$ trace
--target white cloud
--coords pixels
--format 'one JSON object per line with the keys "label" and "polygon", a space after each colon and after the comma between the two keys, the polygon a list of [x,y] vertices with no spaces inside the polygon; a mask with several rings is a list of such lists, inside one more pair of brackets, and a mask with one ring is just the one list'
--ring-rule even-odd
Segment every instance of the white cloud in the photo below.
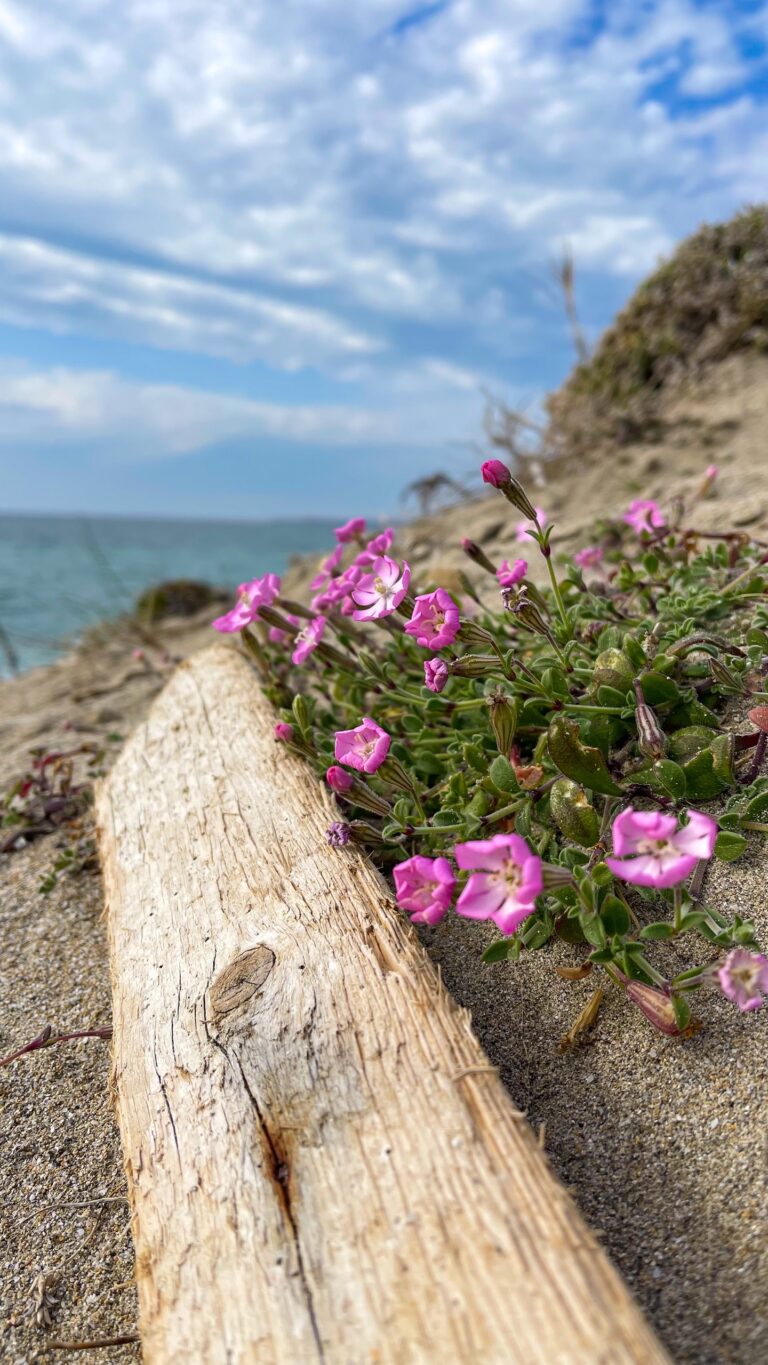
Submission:
{"label": "white cloud", "polygon": [[91,371],[60,367],[39,368],[8,362],[0,363],[0,448],[16,451],[28,444],[53,447],[81,443],[98,451],[100,459],[154,459],[187,454],[227,440],[277,440],[330,448],[351,447],[433,446],[435,441],[448,443],[465,433],[468,440],[476,428],[479,412],[476,393],[468,400],[464,373],[458,370],[447,376],[448,384],[461,392],[454,401],[442,403],[435,419],[435,397],[447,382],[445,373],[425,367],[416,386],[401,385],[402,376],[396,371],[387,380],[387,398],[408,394],[408,401],[373,407],[309,404],[276,404],[176,385],[128,380],[108,371]]}
{"label": "white cloud", "polygon": [[64,334],[76,333],[329,375],[387,398],[393,364],[431,364],[433,387],[442,364],[443,395],[456,391],[456,371],[504,370],[515,320],[538,306],[534,277],[568,239],[580,267],[629,283],[705,216],[724,215],[768,189],[762,125],[753,98],[737,88],[750,69],[737,41],[739,25],[755,24],[725,0],[615,0],[601,29],[589,0],[456,0],[427,21],[402,27],[409,5],[392,0],[269,3],[265,0],[125,0],[121,3],[0,0],[0,320]]}

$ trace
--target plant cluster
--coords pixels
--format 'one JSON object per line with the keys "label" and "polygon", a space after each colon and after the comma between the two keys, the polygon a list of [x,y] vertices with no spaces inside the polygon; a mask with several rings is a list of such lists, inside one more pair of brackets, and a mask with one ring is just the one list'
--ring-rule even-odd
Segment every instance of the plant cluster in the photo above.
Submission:
{"label": "plant cluster", "polygon": [[[756,1010],[768,994],[768,959],[759,950],[753,926],[738,915],[730,920],[701,894],[710,859],[734,860],[746,848],[746,831],[768,832],[768,778],[762,774],[768,738],[768,553],[744,532],[705,535],[692,524],[696,504],[718,476],[712,465],[688,508],[638,500],[592,544],[556,568],[552,528],[502,462],[490,459],[481,474],[509,503],[515,546],[544,558],[550,584],[543,592],[530,580],[525,557],[495,565],[478,544],[462,542],[468,559],[461,598],[435,583],[412,584],[410,566],[392,556],[392,529],[369,538],[359,517],[336,529],[336,544],[313,581],[310,605],[286,599],[274,573],[241,585],[235,606],[213,625],[240,636],[281,716],[274,737],[304,756],[334,791],[343,809],[327,833],[334,848],[358,842],[393,880],[397,901],[415,922],[434,925],[449,913],[495,923],[500,935],[484,953],[485,960],[514,960],[560,937],[580,950],[579,975],[602,970],[661,1031],[676,1036],[692,1029],[691,993],[707,984],[720,989],[742,1010]],[[668,975],[663,940],[690,942],[686,969]],[[484,605],[480,574],[494,579],[496,606]]]}
{"label": "plant cluster", "polygon": [[704,226],[685,241],[639,288],[597,345],[594,355],[578,364],[562,388],[548,400],[551,445],[574,454],[594,446],[595,434],[620,440],[648,434],[658,421],[661,400],[671,383],[743,349],[768,349],[768,210],[762,205],[750,208],[723,224]]}
{"label": "plant cluster", "polygon": [[[31,840],[59,831],[64,837],[51,869],[41,880],[39,890],[45,895],[53,889],[61,872],[77,874],[95,870],[97,863],[95,842],[86,824],[92,801],[92,781],[102,773],[104,750],[89,742],[65,751],[38,748],[32,751],[31,767],[8,790],[0,800],[0,853],[12,853]],[[80,781],[75,780],[75,760],[81,756],[86,758],[86,778]]]}

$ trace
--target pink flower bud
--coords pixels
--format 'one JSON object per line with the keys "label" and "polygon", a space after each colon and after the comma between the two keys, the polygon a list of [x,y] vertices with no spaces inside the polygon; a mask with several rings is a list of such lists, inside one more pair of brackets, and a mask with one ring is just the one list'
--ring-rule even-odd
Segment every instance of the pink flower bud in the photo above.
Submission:
{"label": "pink flower bud", "polygon": [[349,791],[353,784],[354,778],[337,765],[332,765],[327,769],[326,776],[326,781],[333,791],[340,793],[344,793]]}
{"label": "pink flower bud", "polygon": [[667,988],[662,989],[636,980],[629,980],[626,989],[627,996],[641,1011],[656,1029],[670,1036],[679,1036],[682,1031],[677,1022],[670,992]]}
{"label": "pink flower bud", "polygon": [[277,722],[274,727],[274,734],[275,740],[283,742],[290,742],[293,738],[294,732],[294,728],[290,723],[284,722]]}
{"label": "pink flower bud", "polygon": [[441,658],[434,658],[424,663],[425,686],[435,693],[442,692],[449,678],[449,670],[447,665]]}
{"label": "pink flower bud", "polygon": [[502,488],[511,482],[511,472],[503,462],[493,459],[484,462],[481,467],[481,474],[484,482],[498,489]]}

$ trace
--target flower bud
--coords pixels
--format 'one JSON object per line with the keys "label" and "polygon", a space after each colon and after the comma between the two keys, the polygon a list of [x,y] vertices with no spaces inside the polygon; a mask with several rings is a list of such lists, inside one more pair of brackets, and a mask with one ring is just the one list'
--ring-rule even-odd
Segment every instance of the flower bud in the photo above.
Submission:
{"label": "flower bud", "polygon": [[449,666],[450,675],[469,678],[479,678],[488,676],[494,673],[498,673],[500,669],[499,661],[496,656],[475,655],[467,654],[452,661]]}
{"label": "flower bud", "polygon": [[278,599],[278,605],[282,610],[291,615],[311,620],[314,619],[315,613],[302,604],[290,599],[281,598]]}
{"label": "flower bud", "polygon": [[447,663],[438,656],[424,663],[425,686],[435,693],[442,693],[450,675]]}
{"label": "flower bud", "polygon": [[398,759],[389,754],[378,768],[378,775],[396,789],[401,790],[409,794],[418,793],[414,780]]}
{"label": "flower bud", "polygon": [[364,821],[354,820],[347,826],[352,840],[364,846],[373,847],[382,847],[386,842],[380,831],[373,826]]}
{"label": "flower bud", "polygon": [[290,723],[284,722],[277,722],[274,727],[274,736],[276,741],[287,742],[292,742],[294,735],[294,728]]}
{"label": "flower bud", "polygon": [[660,988],[635,980],[630,980],[626,986],[626,994],[656,1029],[670,1036],[679,1036],[682,1031],[677,1022],[671,994],[669,988]]}
{"label": "flower bud", "polygon": [[553,642],[553,636],[538,607],[531,599],[526,587],[502,589],[502,598],[506,610],[510,612],[520,624],[533,632],[545,637],[548,641]]}
{"label": "flower bud", "polygon": [[326,838],[331,847],[338,848],[346,846],[349,843],[352,836],[351,826],[345,822],[337,821],[332,823],[326,833]]}
{"label": "flower bud", "polygon": [[272,606],[268,605],[259,606],[258,613],[258,619],[264,621],[269,625],[287,633],[292,637],[296,635],[298,629],[292,623]]}
{"label": "flower bud", "polygon": [[638,702],[635,712],[635,719],[638,735],[638,747],[642,755],[655,760],[664,756],[667,746],[667,739],[652,708],[644,702]]}
{"label": "flower bud", "polygon": [[518,509],[528,519],[538,524],[536,510],[519,482],[513,476],[507,466],[498,460],[490,460],[483,463],[481,470],[483,481],[500,490],[510,503]]}
{"label": "flower bud", "polygon": [[573,885],[573,876],[570,870],[564,866],[546,863],[542,863],[542,874],[543,890],[547,892],[567,886]]}
{"label": "flower bud", "polygon": [[482,627],[471,621],[462,621],[457,638],[463,643],[473,645],[493,645],[493,638],[489,632]]}
{"label": "flower bud", "polygon": [[461,547],[465,554],[474,562],[478,564],[491,574],[495,576],[496,571],[495,567],[483,550],[476,542],[468,538],[461,539]]}
{"label": "flower bud", "polygon": [[326,781],[333,791],[337,793],[347,793],[353,785],[354,781],[353,776],[338,765],[331,765],[326,772]]}
{"label": "flower bud", "polygon": [[493,459],[484,462],[481,467],[481,475],[484,482],[498,489],[503,489],[506,483],[511,480],[511,473],[507,466],[501,461]]}
{"label": "flower bud", "polygon": [[490,721],[499,753],[508,757],[515,736],[517,725],[517,707],[515,701],[505,692],[500,688],[496,688],[487,698]]}

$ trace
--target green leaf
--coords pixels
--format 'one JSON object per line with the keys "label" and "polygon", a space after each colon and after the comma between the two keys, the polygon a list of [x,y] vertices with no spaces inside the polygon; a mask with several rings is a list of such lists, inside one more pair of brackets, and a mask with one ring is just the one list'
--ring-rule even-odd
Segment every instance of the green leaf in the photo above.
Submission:
{"label": "green leaf", "polygon": [[672,924],[665,922],[655,922],[644,926],[640,931],[639,937],[644,940],[664,940],[673,938],[676,932]]}
{"label": "green leaf", "polygon": [[558,936],[566,942],[573,943],[584,943],[584,936],[580,922],[578,917],[563,914],[556,919],[555,930]]}
{"label": "green leaf", "polygon": [[566,700],[570,699],[570,693],[567,680],[561,668],[550,667],[544,670],[542,677],[542,683],[549,696]]}
{"label": "green leaf", "polygon": [[682,916],[680,923],[682,931],[687,932],[695,929],[699,929],[706,921],[706,916],[703,912],[693,910]]}
{"label": "green leaf", "polygon": [[487,756],[481,746],[472,742],[466,742],[463,746],[462,751],[462,755],[464,762],[478,772],[485,772],[487,769]]}
{"label": "green leaf", "polygon": [[714,851],[716,857],[727,862],[737,859],[744,851],[747,845],[747,841],[744,835],[728,831],[721,830],[716,839]]}
{"label": "green leaf", "polygon": [[597,948],[605,948],[607,944],[607,937],[605,929],[601,919],[597,915],[591,916],[583,913],[580,917],[580,923],[584,936],[588,942]]}
{"label": "green leaf", "polygon": [[608,795],[618,795],[622,791],[610,774],[603,756],[597,748],[585,746],[581,741],[578,724],[560,713],[551,721],[548,734],[548,746],[551,759],[565,776],[590,789]]}
{"label": "green leaf", "polygon": [[524,928],[520,933],[520,937],[528,950],[534,951],[544,946],[551,937],[554,929],[552,921],[547,919],[532,922],[529,928]]}
{"label": "green leaf", "polygon": [[632,663],[623,650],[616,648],[606,648],[601,651],[596,660],[593,676],[593,688],[598,689],[602,686],[606,686],[616,689],[621,695],[623,699],[627,691],[632,685],[635,669]]}
{"label": "green leaf", "polygon": [[768,791],[765,791],[749,802],[744,812],[743,818],[753,821],[758,821],[768,814]]}
{"label": "green leaf", "polygon": [[600,916],[606,933],[610,935],[623,935],[629,932],[631,922],[629,912],[625,904],[615,895],[609,894],[605,899],[600,910]]}
{"label": "green leaf", "polygon": [[675,682],[658,671],[652,670],[641,675],[640,680],[644,701],[651,706],[659,705],[669,702],[679,700],[681,696],[680,688]]}
{"label": "green leaf", "polygon": [[688,1027],[691,1021],[691,1011],[689,1003],[684,996],[673,994],[671,1000],[676,1022],[679,1028],[682,1030]]}
{"label": "green leaf", "polygon": [[622,692],[606,684],[601,684],[597,690],[597,699],[600,705],[608,707],[623,707],[627,705],[627,696],[625,692]]}
{"label": "green leaf", "polygon": [[553,786],[550,793],[550,811],[557,827],[564,836],[585,847],[590,848],[598,841],[600,826],[600,818],[594,808],[589,802],[582,787],[566,778],[560,778]]}
{"label": "green leaf", "polygon": [[670,759],[664,758],[654,762],[652,770],[662,790],[677,800],[681,799],[685,796],[687,788],[685,772],[679,764]]}
{"label": "green leaf", "polygon": [[491,963],[507,960],[510,949],[513,945],[511,940],[502,939],[495,941],[485,949],[481,956],[482,962]]}
{"label": "green leaf", "polygon": [[691,757],[708,747],[717,736],[718,732],[709,727],[701,725],[689,725],[677,730],[669,736],[669,754],[676,759],[682,759]]}
{"label": "green leaf", "polygon": [[515,792],[520,790],[512,765],[506,757],[499,755],[490,763],[489,774],[494,785],[502,792]]}
{"label": "green leaf", "polygon": [[643,670],[647,662],[647,659],[641,645],[632,636],[626,636],[623,641],[623,650],[635,671]]}
{"label": "green leaf", "polygon": [[693,800],[707,801],[720,794],[728,785],[718,774],[715,768],[715,756],[711,747],[702,751],[682,765],[686,778],[687,795]]}
{"label": "green leaf", "polygon": [[453,808],[443,808],[435,814],[431,822],[434,827],[440,827],[448,825],[461,824],[463,817],[461,812]]}

